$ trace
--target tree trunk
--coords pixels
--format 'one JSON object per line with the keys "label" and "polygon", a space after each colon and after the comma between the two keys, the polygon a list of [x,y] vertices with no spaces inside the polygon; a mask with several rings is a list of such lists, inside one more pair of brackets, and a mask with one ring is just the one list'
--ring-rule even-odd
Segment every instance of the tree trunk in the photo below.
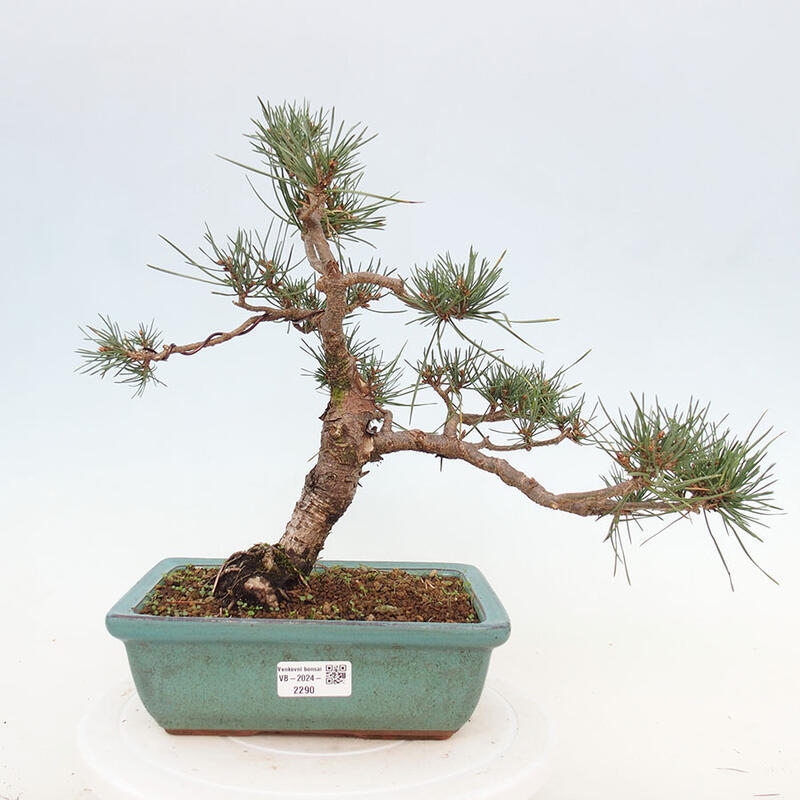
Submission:
{"label": "tree trunk", "polygon": [[370,430],[372,420],[383,418],[357,368],[356,360],[348,348],[343,322],[348,313],[347,287],[357,279],[343,274],[330,248],[322,223],[329,199],[326,181],[308,189],[306,203],[297,210],[307,260],[318,276],[315,288],[325,296],[324,308],[313,323],[321,341],[325,358],[326,382],[330,389],[330,401],[322,417],[322,431],[317,463],[306,478],[302,493],[283,535],[277,545],[258,544],[246,551],[233,554],[220,569],[214,589],[215,596],[229,605],[241,600],[268,606],[278,605],[282,589],[301,579],[310,572],[332,527],[349,506],[355,494],[364,466],[370,459],[374,447]]}
{"label": "tree trunk", "polygon": [[306,477],[302,492],[278,545],[257,544],[245,551],[235,553],[225,561],[217,578],[214,593],[224,604],[231,605],[239,601],[273,607],[279,604],[282,590],[291,586],[310,572],[333,526],[349,506],[354,496],[365,465],[370,459],[373,449],[373,439],[369,430],[371,421],[382,416],[372,401],[355,390],[351,390],[338,397],[334,394],[322,418],[322,433],[317,462]]}

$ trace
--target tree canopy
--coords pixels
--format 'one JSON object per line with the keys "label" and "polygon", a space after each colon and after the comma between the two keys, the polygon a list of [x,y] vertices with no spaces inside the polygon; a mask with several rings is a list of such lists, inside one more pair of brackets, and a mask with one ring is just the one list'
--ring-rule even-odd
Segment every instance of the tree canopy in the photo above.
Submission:
{"label": "tree canopy", "polygon": [[[624,542],[628,526],[649,518],[701,516],[727,571],[727,562],[711,521],[716,520],[752,561],[746,540],[759,538],[755,528],[773,511],[772,468],[766,459],[772,432],[757,425],[742,438],[711,417],[709,407],[694,399],[672,410],[633,396],[629,413],[587,412],[585,398],[568,378],[571,366],[548,370],[544,364],[509,364],[498,349],[473,332],[480,326],[523,341],[521,325],[545,320],[511,320],[502,308],[509,291],[503,279],[502,257],[486,259],[470,247],[462,260],[445,251],[403,275],[375,259],[354,265],[345,255],[348,246],[385,227],[384,210],[404,199],[363,190],[362,150],[373,138],[362,125],[345,126],[331,110],[313,111],[308,104],[263,104],[248,137],[259,165],[242,165],[257,199],[266,207],[271,220],[262,231],[240,230],[219,239],[208,227],[196,257],[165,239],[184,261],[184,270],[154,268],[209,285],[248,315],[232,330],[213,332],[187,344],[169,343],[152,322],[124,331],[107,316],[83,331],[90,346],[80,350],[83,372],[116,378],[140,395],[148,384],[160,382],[156,368],[174,355],[192,355],[250,333],[268,322],[287,324],[296,331],[311,366],[307,371],[335,403],[348,395],[363,399],[357,410],[367,419],[358,465],[404,450],[461,460],[496,476],[544,507],[608,520],[608,536],[619,563],[625,565]],[[565,442],[598,448],[608,455],[609,468],[597,489],[556,494],[508,461],[512,454]],[[361,336],[358,313],[372,309],[392,297],[408,323],[428,329],[421,352],[414,357],[404,351],[385,357],[379,341]],[[391,408],[418,405],[422,393],[428,393],[442,409],[439,427],[426,431],[399,425]],[[355,413],[349,400],[344,412]]]}

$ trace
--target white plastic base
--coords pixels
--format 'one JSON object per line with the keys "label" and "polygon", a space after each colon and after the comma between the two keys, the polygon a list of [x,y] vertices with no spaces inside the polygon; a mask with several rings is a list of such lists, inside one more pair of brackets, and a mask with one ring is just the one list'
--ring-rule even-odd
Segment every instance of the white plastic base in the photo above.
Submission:
{"label": "white plastic base", "polygon": [[220,800],[344,800],[357,797],[384,800],[429,797],[464,800],[529,800],[547,779],[548,734],[544,718],[536,705],[506,689],[487,688],[471,720],[448,741],[382,741],[335,737],[261,735],[244,737],[172,736],[162,731],[145,711],[132,685],[104,695],[84,716],[79,729],[79,745],[100,800]]}

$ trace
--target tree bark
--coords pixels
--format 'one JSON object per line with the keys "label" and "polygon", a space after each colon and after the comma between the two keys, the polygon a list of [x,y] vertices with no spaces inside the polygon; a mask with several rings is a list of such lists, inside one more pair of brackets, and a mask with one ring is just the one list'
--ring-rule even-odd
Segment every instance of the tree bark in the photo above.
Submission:
{"label": "tree bark", "polygon": [[329,404],[324,415],[320,449],[317,463],[307,476],[301,496],[296,505],[279,544],[295,565],[305,573],[311,569],[332,527],[349,506],[356,492],[365,464],[370,461],[373,449],[373,438],[368,432],[369,423],[379,414],[371,400],[351,391],[340,404]]}
{"label": "tree bark", "polygon": [[[505,484],[520,491],[537,505],[581,516],[602,516],[618,511],[625,514],[641,509],[667,511],[675,509],[668,504],[655,501],[626,503],[620,508],[619,498],[643,488],[645,481],[641,478],[632,478],[616,485],[594,490],[556,494],[548,490],[534,478],[519,470],[504,459],[482,452],[482,445],[468,442],[456,436],[430,433],[415,429],[399,431],[392,430],[391,417],[387,415],[383,428],[375,436],[373,459],[378,459],[385,454],[406,451],[431,454],[443,458],[463,461],[474,467],[495,475]],[[687,511],[692,509],[688,503],[682,507]]]}
{"label": "tree bark", "polygon": [[354,498],[365,465],[371,460],[373,452],[373,438],[369,431],[370,422],[380,415],[372,400],[351,390],[338,402],[331,401],[322,417],[323,425],[317,462],[306,477],[301,495],[278,545],[257,544],[246,551],[233,554],[221,568],[215,587],[215,595],[229,605],[240,601],[273,607],[279,604],[282,590],[296,583],[311,571],[333,526],[347,509]]}

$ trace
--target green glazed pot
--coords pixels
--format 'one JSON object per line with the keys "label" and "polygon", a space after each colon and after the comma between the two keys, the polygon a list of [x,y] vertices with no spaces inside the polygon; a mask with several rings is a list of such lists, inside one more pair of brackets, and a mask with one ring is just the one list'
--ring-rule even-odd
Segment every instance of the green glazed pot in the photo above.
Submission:
{"label": "green glazed pot", "polygon": [[265,732],[317,733],[387,738],[447,738],[468,720],[480,698],[492,649],[506,641],[510,633],[509,617],[485,578],[474,566],[447,563],[319,562],[325,566],[399,568],[417,574],[437,573],[461,577],[472,596],[478,619],[476,623],[445,623],[280,619],[158,617],[140,614],[135,611],[164,574],[186,565],[219,566],[222,560],[169,558],[154,566],[107,614],[106,625],[111,634],[124,642],[137,691],[147,711],[170,733],[243,735]]}

